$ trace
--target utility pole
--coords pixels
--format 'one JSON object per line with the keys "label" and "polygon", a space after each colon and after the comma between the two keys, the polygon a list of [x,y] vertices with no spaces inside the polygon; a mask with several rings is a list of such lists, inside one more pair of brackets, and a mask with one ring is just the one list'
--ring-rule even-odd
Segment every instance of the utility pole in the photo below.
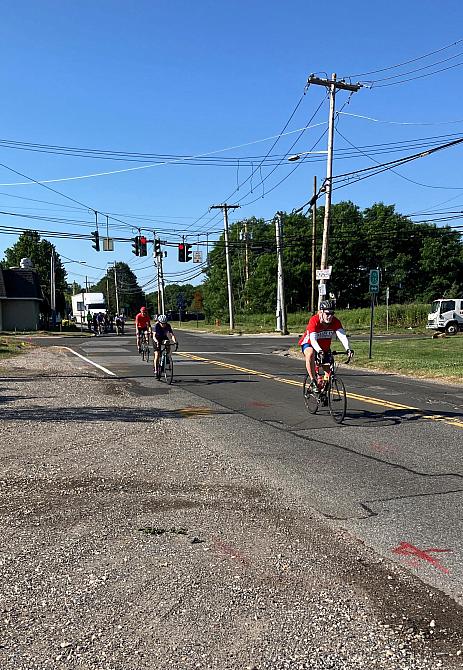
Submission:
{"label": "utility pole", "polygon": [[246,284],[249,280],[249,245],[248,228],[248,224],[247,219],[244,224],[244,228],[245,250],[245,278]]}
{"label": "utility pole", "polygon": [[108,305],[107,305],[109,313],[110,311],[111,313],[111,305],[109,289],[109,269],[106,278],[107,297],[107,301]]}
{"label": "utility pole", "polygon": [[51,253],[50,264],[50,301],[51,313],[52,327],[56,326],[56,300],[55,277],[55,260],[54,249]]}
{"label": "utility pole", "polygon": [[282,253],[282,245],[281,241],[282,235],[282,212],[277,212],[275,220],[276,247],[277,253],[278,270],[277,271],[277,330],[280,330],[282,335],[288,335],[286,313],[286,307],[284,289],[284,279]]}
{"label": "utility pole", "polygon": [[[322,248],[321,255],[321,269],[324,270],[328,268],[328,248],[331,207],[333,154],[334,140],[335,100],[336,90],[347,90],[352,92],[356,92],[361,88],[362,84],[350,84],[343,81],[337,81],[336,76],[333,72],[331,80],[327,79],[323,79],[310,75],[308,79],[308,84],[322,85],[329,88],[330,102],[328,137],[327,170],[326,178],[324,183],[325,197],[325,205]],[[326,293],[326,279],[320,279],[319,290],[319,301]]]}
{"label": "utility pole", "polygon": [[116,309],[116,313],[120,315],[119,304],[118,285],[117,278],[117,274],[116,263],[114,263],[114,277],[115,289]]}
{"label": "utility pole", "polygon": [[312,201],[312,233],[311,266],[311,294],[310,307],[312,314],[315,314],[316,308],[315,292],[316,280],[316,219],[317,207],[316,203],[317,199],[317,177],[314,175],[314,193]]}
{"label": "utility pole", "polygon": [[161,250],[159,257],[158,263],[159,267],[159,276],[160,282],[159,286],[160,290],[161,312],[163,314],[165,314],[165,304],[164,285],[163,264],[162,260],[163,256],[163,252]]}
{"label": "utility pole", "polygon": [[233,299],[232,285],[231,268],[229,253],[229,241],[228,218],[228,209],[235,209],[240,207],[240,205],[230,205],[225,203],[221,205],[212,205],[210,209],[222,209],[224,216],[224,234],[227,275],[228,296],[229,314],[229,326],[230,330],[234,330],[234,322]]}

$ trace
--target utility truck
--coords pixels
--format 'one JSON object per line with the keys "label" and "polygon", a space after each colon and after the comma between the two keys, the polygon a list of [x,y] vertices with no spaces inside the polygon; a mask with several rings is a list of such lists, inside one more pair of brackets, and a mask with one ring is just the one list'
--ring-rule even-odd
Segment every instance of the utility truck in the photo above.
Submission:
{"label": "utility truck", "polygon": [[82,292],[73,296],[72,297],[72,318],[79,324],[81,323],[86,324],[86,319],[89,311],[92,315],[101,312],[106,314],[107,310],[105,299],[103,293],[95,292]]}
{"label": "utility truck", "polygon": [[431,305],[431,311],[428,315],[428,319],[426,328],[444,332],[449,335],[454,335],[463,330],[463,298],[444,298],[433,301]]}

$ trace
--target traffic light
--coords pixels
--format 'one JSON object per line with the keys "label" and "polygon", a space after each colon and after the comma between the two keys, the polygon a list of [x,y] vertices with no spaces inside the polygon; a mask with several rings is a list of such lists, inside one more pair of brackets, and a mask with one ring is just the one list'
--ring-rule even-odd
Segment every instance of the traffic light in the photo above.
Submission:
{"label": "traffic light", "polygon": [[97,252],[100,251],[99,236],[99,232],[97,231],[93,231],[92,234],[92,239],[94,243],[92,246]]}
{"label": "traffic light", "polygon": [[133,248],[132,254],[133,253],[137,256],[141,255],[140,254],[140,237],[138,236],[136,236],[133,240],[132,246]]}
{"label": "traffic light", "polygon": [[185,262],[186,259],[185,248],[186,245],[184,243],[180,243],[178,246],[178,261],[181,262]]}
{"label": "traffic light", "polygon": [[185,262],[189,262],[192,258],[192,245],[190,244],[185,244]]}
{"label": "traffic light", "polygon": [[160,239],[155,239],[154,244],[154,254],[157,258],[158,257],[161,255],[161,243]]}
{"label": "traffic light", "polygon": [[144,236],[139,236],[139,256],[144,257],[142,256],[147,256],[147,238]]}

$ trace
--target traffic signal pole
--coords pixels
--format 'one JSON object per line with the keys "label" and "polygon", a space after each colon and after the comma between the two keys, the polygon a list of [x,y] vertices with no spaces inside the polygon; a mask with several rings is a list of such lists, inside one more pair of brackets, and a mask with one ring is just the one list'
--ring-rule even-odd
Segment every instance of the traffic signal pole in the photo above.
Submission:
{"label": "traffic signal pole", "polygon": [[240,205],[230,205],[225,203],[221,205],[212,205],[209,209],[222,209],[224,216],[224,231],[225,251],[226,259],[227,279],[228,295],[229,317],[229,326],[230,330],[233,330],[235,325],[234,322],[233,296],[232,285],[231,268],[229,250],[229,239],[228,216],[228,209],[235,209],[240,207]]}

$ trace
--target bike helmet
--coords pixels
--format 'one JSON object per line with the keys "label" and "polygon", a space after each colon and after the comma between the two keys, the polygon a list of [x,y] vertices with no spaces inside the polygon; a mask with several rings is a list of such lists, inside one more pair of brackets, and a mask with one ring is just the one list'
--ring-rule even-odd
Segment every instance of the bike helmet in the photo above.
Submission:
{"label": "bike helmet", "polygon": [[320,302],[320,310],[324,311],[326,310],[330,310],[334,311],[335,309],[335,302],[331,300],[324,300]]}
{"label": "bike helmet", "polygon": [[146,313],[147,309],[145,306],[143,306],[140,308],[140,312],[142,313]]}
{"label": "bike helmet", "polygon": [[162,324],[163,324],[167,323],[167,319],[166,315],[162,314],[158,316],[158,322]]}

